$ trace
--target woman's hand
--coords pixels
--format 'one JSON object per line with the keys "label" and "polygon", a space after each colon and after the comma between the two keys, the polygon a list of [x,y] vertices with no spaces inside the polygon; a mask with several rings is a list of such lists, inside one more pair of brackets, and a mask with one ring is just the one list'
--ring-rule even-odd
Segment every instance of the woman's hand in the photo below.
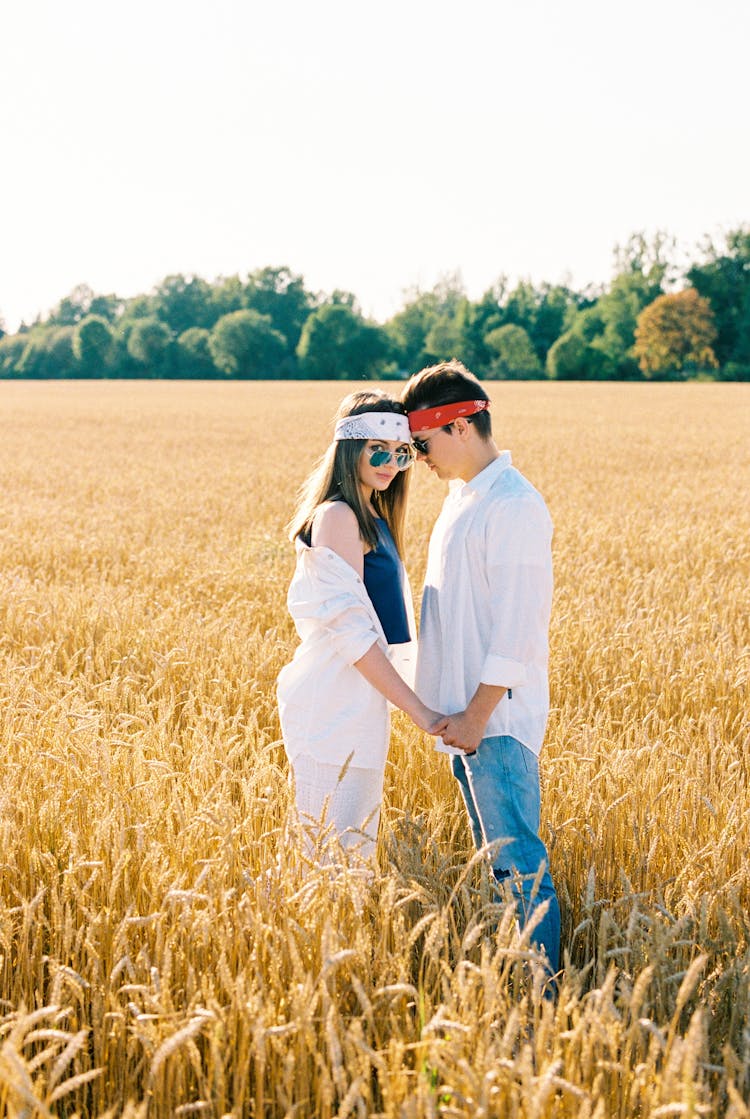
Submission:
{"label": "woman's hand", "polygon": [[424,705],[420,705],[420,710],[416,711],[412,718],[415,723],[420,729],[429,734],[435,736],[439,735],[448,725],[448,718],[440,713],[429,708]]}

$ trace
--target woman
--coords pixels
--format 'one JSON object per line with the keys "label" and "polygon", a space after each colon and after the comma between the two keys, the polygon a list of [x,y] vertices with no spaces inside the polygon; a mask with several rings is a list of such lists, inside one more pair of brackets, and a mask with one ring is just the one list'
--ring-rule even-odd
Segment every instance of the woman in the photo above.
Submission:
{"label": "woman", "polygon": [[413,463],[408,422],[401,404],[381,392],[356,392],[347,397],[338,408],[333,442],[302,489],[300,502],[290,525],[290,538],[296,543],[297,566],[288,594],[288,605],[301,640],[293,659],[280,673],[277,691],[284,744],[294,775],[298,811],[303,821],[326,819],[344,845],[359,844],[364,855],[374,854],[389,736],[389,703],[405,711],[421,729],[436,734],[444,725],[440,716],[422,703],[403,678],[413,675],[414,625],[409,586],[401,558],[409,466]]}

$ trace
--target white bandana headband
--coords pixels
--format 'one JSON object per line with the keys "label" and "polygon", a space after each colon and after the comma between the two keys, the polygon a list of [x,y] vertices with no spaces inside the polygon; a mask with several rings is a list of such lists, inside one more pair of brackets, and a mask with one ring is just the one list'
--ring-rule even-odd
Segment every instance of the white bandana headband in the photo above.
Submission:
{"label": "white bandana headband", "polygon": [[407,416],[398,413],[372,411],[342,418],[335,423],[334,442],[348,439],[396,441],[411,444],[411,435]]}

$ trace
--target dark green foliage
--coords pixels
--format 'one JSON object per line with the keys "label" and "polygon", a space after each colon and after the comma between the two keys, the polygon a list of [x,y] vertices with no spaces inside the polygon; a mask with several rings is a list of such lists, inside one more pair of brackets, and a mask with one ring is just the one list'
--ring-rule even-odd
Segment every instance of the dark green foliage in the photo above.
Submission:
{"label": "dark green foliage", "polygon": [[22,358],[22,366],[27,359],[31,363],[34,359],[29,351],[34,347],[37,352],[37,369],[33,375],[46,378],[66,378],[78,376],[78,364],[74,351],[74,328],[70,326],[48,328],[30,333],[27,349]]}
{"label": "dark green foliage", "polygon": [[710,303],[718,333],[713,348],[720,365],[731,365],[737,368],[750,365],[750,226],[745,226],[728,233],[723,246],[716,246],[710,240],[704,247],[705,262],[691,266],[687,274],[689,282]]}
{"label": "dark green foliage", "polygon": [[244,289],[244,306],[270,318],[273,327],[285,338],[289,355],[293,355],[297,348],[304,325],[316,302],[312,294],[305,289],[303,277],[294,274],[287,268],[273,268],[267,267],[250,274]]}
{"label": "dark green foliage", "polygon": [[[607,288],[577,292],[564,285],[519,281],[512,289],[504,275],[475,302],[469,299],[458,274],[448,274],[429,291],[410,290],[401,309],[383,326],[364,319],[354,294],[337,290],[327,296],[308,291],[303,278],[286,267],[264,267],[245,276],[220,277],[211,283],[195,275],[167,275],[154,291],[124,301],[114,294],[99,295],[83,284],[64,297],[47,318],[6,337],[0,320],[0,377],[91,377],[386,378],[404,376],[435,362],[459,356],[479,377],[535,377],[547,375],[562,379],[640,379],[643,375],[633,353],[638,316],[665,292],[676,271],[670,263],[675,243],[661,232],[650,240],[637,233],[615,252],[615,276]],[[704,259],[686,272],[691,284],[709,303],[719,332],[714,349],[719,365],[717,379],[747,379],[750,368],[750,226],[728,233],[722,245],[704,245]]]}
{"label": "dark green foliage", "polygon": [[19,372],[20,360],[26,345],[27,335],[20,333],[13,335],[6,335],[0,339],[0,377],[19,377],[23,375]]}
{"label": "dark green foliage", "polygon": [[155,317],[146,317],[134,321],[127,337],[127,352],[136,364],[141,367],[139,375],[154,377],[169,376],[173,369],[172,336],[166,324]]}
{"label": "dark green foliage", "polygon": [[404,308],[390,319],[385,328],[392,347],[392,351],[400,369],[405,373],[412,372],[429,363],[426,348],[426,340],[437,314],[437,301],[433,292],[426,293],[414,293]]}
{"label": "dark green foliage", "polygon": [[663,233],[657,233],[650,241],[642,234],[634,234],[625,245],[615,250],[616,275],[609,287],[575,314],[569,315],[565,325],[589,344],[594,353],[582,352],[582,356],[574,358],[575,349],[568,346],[558,351],[547,368],[580,369],[576,374],[562,373],[550,375],[590,379],[639,379],[641,374],[634,352],[636,324],[641,311],[661,295],[673,270],[668,257],[674,252],[674,242]]}
{"label": "dark green foliage", "polygon": [[272,326],[270,317],[249,309],[243,309],[225,315],[216,324],[211,332],[208,345],[216,368],[226,376],[234,378],[271,379],[280,377],[287,349],[285,337]]}
{"label": "dark green foliage", "polygon": [[570,330],[560,337],[550,349],[547,359],[547,370],[550,377],[559,380],[606,380],[613,379],[615,375],[615,366],[612,358],[595,343],[588,343],[580,333]]}
{"label": "dark green foliage", "polygon": [[383,329],[366,321],[359,312],[345,303],[327,303],[316,309],[308,318],[303,329],[297,351],[300,369],[303,376],[309,379],[352,379],[377,376],[389,354],[388,337]]}
{"label": "dark green foliage", "polygon": [[176,336],[193,326],[208,326],[211,291],[210,285],[200,277],[175,274],[165,278],[157,288],[152,303],[152,313],[168,326],[172,334]]}
{"label": "dark green foliage", "polygon": [[537,359],[536,363],[532,362],[530,376],[537,376],[545,364],[549,348],[565,330],[567,318],[585,303],[585,299],[562,285],[543,284],[537,288],[528,281],[521,281],[509,292],[506,277],[501,276],[493,287],[487,290],[478,303],[471,305],[466,322],[463,351],[470,365],[486,375],[506,376],[497,365],[497,352],[487,345],[487,339],[496,330],[506,326],[514,326],[523,330],[530,342]]}
{"label": "dark green foliage", "polygon": [[73,337],[73,350],[78,366],[78,372],[81,377],[100,377],[109,375],[114,348],[112,331],[107,321],[99,316],[89,315],[76,325]]}
{"label": "dark green foliage", "polygon": [[485,376],[502,379],[513,379],[536,378],[542,376],[542,366],[532,344],[528,333],[523,327],[509,323],[488,332],[484,340],[487,348],[495,355]]}
{"label": "dark green foliage", "polygon": [[214,363],[210,348],[210,332],[202,328],[194,327],[182,333],[177,340],[176,347],[176,376],[187,378],[203,379],[216,377],[218,372]]}

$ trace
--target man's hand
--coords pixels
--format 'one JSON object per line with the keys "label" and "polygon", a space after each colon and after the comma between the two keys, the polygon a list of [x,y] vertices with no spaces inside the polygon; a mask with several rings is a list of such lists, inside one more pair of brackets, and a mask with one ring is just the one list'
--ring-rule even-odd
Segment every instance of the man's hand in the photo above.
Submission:
{"label": "man's hand", "polygon": [[475,753],[483,736],[487,721],[472,715],[468,710],[448,716],[447,727],[440,733],[444,744],[460,748],[468,755]]}
{"label": "man's hand", "polygon": [[469,755],[474,754],[484,734],[489,719],[497,704],[506,694],[507,689],[503,686],[480,683],[467,708],[448,717],[448,727],[440,733],[443,741],[446,745],[457,747]]}

